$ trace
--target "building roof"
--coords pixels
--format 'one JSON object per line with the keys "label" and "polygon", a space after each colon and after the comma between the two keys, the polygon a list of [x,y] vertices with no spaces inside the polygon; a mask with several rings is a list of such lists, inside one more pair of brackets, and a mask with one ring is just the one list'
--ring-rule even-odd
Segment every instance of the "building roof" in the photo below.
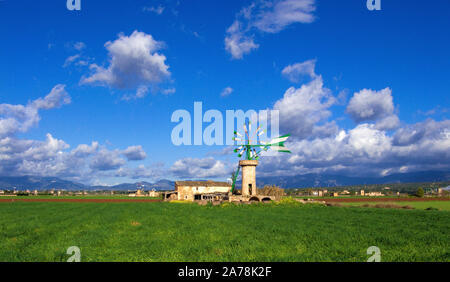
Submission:
{"label": "building roof", "polygon": [[176,181],[175,184],[175,186],[190,186],[199,187],[197,186],[204,187],[231,187],[231,184],[230,184],[226,182],[222,182],[206,181]]}

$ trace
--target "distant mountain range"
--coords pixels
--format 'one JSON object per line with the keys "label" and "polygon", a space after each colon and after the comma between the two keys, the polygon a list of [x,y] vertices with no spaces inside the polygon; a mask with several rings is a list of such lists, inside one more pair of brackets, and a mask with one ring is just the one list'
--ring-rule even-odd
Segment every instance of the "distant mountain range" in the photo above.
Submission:
{"label": "distant mountain range", "polygon": [[331,187],[352,185],[377,184],[409,183],[428,182],[439,182],[450,181],[450,172],[434,171],[427,171],[425,172],[403,173],[389,175],[382,177],[352,177],[340,175],[322,174],[308,174],[295,176],[277,177],[261,177],[257,178],[257,185],[259,186],[275,184],[283,188],[294,188],[317,187]]}
{"label": "distant mountain range", "polygon": [[[276,185],[285,188],[325,187],[331,187],[351,185],[376,184],[406,183],[427,182],[439,182],[450,181],[450,172],[434,171],[421,172],[396,174],[383,177],[352,177],[339,175],[319,174],[309,174],[294,176],[257,177],[257,183],[258,187],[266,185]],[[42,190],[58,189],[69,190],[123,190],[121,191],[135,190],[142,188],[147,191],[155,189],[157,191],[174,189],[174,181],[164,179],[153,183],[145,182],[127,183],[111,186],[90,186],[53,177],[19,176],[21,177],[0,177],[0,190],[8,189],[27,190],[25,189],[35,190],[33,189]]]}
{"label": "distant mountain range", "polygon": [[154,189],[158,191],[163,190],[174,190],[174,182],[169,180],[160,180],[154,183],[145,182],[127,183],[111,186],[91,186],[82,184],[53,177],[20,176],[22,177],[0,177],[0,189],[11,189],[24,190],[28,189],[33,190],[35,189],[40,190],[49,190],[53,189],[70,190],[120,190],[124,191],[131,190],[136,190],[139,188],[149,191]]}

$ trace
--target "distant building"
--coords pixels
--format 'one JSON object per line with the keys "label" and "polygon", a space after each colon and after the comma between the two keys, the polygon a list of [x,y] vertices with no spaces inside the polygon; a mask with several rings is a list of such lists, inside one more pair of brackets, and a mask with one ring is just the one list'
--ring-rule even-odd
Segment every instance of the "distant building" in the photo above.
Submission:
{"label": "distant building", "polygon": [[360,193],[361,196],[365,196],[365,191],[363,190],[361,190]]}
{"label": "distant building", "polygon": [[339,193],[337,192],[332,192],[331,195],[333,197],[338,197],[339,195]]}
{"label": "distant building", "polygon": [[160,195],[160,193],[153,189],[154,190],[150,191],[148,195],[150,196],[148,197],[159,197]]}
{"label": "distant building", "polygon": [[385,195],[381,192],[370,192],[365,195],[372,197],[380,196],[384,196]]}
{"label": "distant building", "polygon": [[143,197],[147,196],[147,195],[143,193],[141,189],[139,189],[135,192],[137,193],[131,193],[127,196],[132,197]]}

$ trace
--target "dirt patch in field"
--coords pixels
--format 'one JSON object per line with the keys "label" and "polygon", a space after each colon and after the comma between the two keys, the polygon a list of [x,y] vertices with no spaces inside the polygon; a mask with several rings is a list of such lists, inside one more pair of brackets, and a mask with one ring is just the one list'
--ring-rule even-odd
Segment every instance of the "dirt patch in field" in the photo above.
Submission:
{"label": "dirt patch in field", "polygon": [[327,199],[323,199],[323,201],[330,203],[337,203],[342,202],[342,203],[363,202],[415,202],[436,201],[450,201],[450,197],[438,197],[434,198],[339,198]]}
{"label": "dirt patch in field", "polygon": [[135,202],[161,202],[161,200],[157,199],[0,199],[0,203],[9,202],[61,202],[82,203],[114,203]]}
{"label": "dirt patch in field", "polygon": [[400,209],[414,209],[414,208],[408,205],[404,206],[402,206],[394,204],[377,204],[373,205],[369,204],[365,204],[360,207],[363,207],[380,208]]}

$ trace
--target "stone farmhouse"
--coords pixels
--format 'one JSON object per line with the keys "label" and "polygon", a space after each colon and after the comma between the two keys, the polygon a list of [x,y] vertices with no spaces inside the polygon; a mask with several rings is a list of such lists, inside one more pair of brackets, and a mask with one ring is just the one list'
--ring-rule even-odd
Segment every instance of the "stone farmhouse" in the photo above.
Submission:
{"label": "stone farmhouse", "polygon": [[164,198],[167,200],[184,200],[188,201],[201,200],[218,200],[227,197],[231,189],[231,184],[225,182],[203,181],[175,181],[175,191],[171,192],[166,192]]}

